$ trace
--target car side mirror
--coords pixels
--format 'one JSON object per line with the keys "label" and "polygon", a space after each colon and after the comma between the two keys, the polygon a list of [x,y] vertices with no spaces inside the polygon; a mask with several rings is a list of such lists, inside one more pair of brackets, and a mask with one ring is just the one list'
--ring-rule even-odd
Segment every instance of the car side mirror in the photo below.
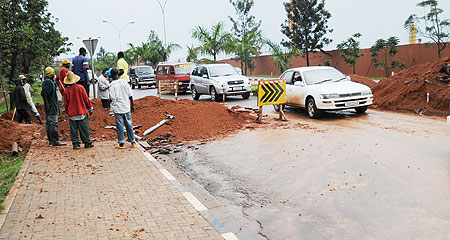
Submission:
{"label": "car side mirror", "polygon": [[205,78],[208,79],[209,78],[207,74],[205,74],[201,76],[203,77],[201,78]]}
{"label": "car side mirror", "polygon": [[303,87],[304,85],[302,81],[295,81],[294,84],[294,86],[298,86]]}

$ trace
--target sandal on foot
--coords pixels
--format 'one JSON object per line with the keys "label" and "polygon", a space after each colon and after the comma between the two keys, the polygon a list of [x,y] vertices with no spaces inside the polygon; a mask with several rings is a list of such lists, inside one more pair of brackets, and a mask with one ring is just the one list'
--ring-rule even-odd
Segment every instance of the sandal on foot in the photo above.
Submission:
{"label": "sandal on foot", "polygon": [[122,145],[118,145],[114,148],[119,149],[125,149],[126,147],[124,145],[120,146]]}

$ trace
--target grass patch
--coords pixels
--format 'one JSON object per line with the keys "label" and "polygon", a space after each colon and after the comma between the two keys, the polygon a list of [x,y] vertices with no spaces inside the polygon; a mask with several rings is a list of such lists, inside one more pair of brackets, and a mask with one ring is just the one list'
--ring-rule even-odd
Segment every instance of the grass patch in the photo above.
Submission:
{"label": "grass patch", "polygon": [[252,93],[256,93],[258,90],[258,85],[252,85],[251,87],[251,91]]}
{"label": "grass patch", "polygon": [[9,154],[0,154],[0,211],[2,211],[4,207],[3,203],[10,189],[14,182],[19,171],[20,170],[26,155],[26,153],[20,153],[18,157],[14,157]]}
{"label": "grass patch", "polygon": [[384,77],[380,77],[378,78],[371,78],[369,79],[376,80],[381,80],[386,78]]}

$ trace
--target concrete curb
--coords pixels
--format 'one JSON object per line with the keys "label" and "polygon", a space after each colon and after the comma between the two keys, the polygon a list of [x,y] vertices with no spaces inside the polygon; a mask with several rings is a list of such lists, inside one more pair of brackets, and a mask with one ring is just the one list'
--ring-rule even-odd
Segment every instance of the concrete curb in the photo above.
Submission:
{"label": "concrete curb", "polygon": [[[226,240],[240,240],[231,232],[222,232],[214,226],[218,224],[223,225],[219,222],[214,223],[216,224],[211,223],[207,216],[208,214],[208,210],[192,193],[187,191],[177,179],[166,169],[149,153],[141,146],[139,144],[138,149],[165,177],[177,190],[179,190],[188,201],[201,215],[205,220],[209,222],[212,227]],[[219,221],[216,218],[215,221]]]}
{"label": "concrete curb", "polygon": [[21,168],[4,202],[4,208],[0,216],[0,230],[1,230],[12,205],[17,195],[18,191],[21,186],[29,166],[34,153],[33,149],[34,141],[33,141],[27,154],[25,158]]}

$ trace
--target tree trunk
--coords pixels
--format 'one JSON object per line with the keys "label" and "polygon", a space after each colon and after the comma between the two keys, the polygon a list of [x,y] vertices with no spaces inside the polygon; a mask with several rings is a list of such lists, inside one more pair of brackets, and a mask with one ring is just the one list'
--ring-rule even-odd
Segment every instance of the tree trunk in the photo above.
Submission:
{"label": "tree trunk", "polygon": [[357,66],[353,65],[353,74],[356,74],[356,67]]}
{"label": "tree trunk", "polygon": [[12,53],[11,59],[10,70],[10,71],[8,75],[9,81],[13,81],[15,73],[17,66],[17,53]]}
{"label": "tree trunk", "polygon": [[306,58],[307,66],[310,66],[309,59],[309,52],[310,51],[306,50]]}

